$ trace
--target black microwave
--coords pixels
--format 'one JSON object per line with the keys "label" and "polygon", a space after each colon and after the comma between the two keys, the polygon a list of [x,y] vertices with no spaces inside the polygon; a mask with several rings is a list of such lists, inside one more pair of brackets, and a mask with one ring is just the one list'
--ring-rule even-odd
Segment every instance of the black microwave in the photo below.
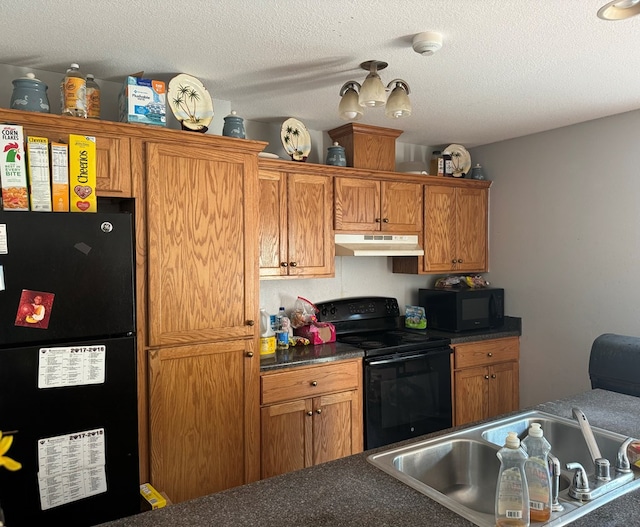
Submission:
{"label": "black microwave", "polygon": [[419,305],[425,309],[428,329],[436,329],[450,331],[463,331],[479,329],[498,328],[504,324],[504,288],[465,288],[463,289],[419,289]]}

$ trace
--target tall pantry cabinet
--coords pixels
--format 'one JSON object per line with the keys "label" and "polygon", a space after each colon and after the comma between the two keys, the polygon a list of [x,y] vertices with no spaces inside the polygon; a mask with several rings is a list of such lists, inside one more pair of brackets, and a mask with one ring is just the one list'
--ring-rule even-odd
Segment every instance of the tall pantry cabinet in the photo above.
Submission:
{"label": "tall pantry cabinet", "polygon": [[140,195],[145,199],[139,215],[145,226],[146,332],[148,363],[150,482],[176,502],[182,501],[259,479],[259,354],[255,347],[255,317],[257,313],[258,281],[256,227],[256,208],[258,176],[256,153],[264,147],[262,143],[183,133],[174,137],[133,140],[132,149],[137,155],[134,163]]}

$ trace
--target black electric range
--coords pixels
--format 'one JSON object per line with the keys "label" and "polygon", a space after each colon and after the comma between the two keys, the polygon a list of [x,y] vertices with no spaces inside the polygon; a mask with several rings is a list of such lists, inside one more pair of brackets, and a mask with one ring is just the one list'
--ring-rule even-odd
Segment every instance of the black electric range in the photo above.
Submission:
{"label": "black electric range", "polygon": [[315,304],[319,311],[317,315],[319,321],[332,323],[336,329],[336,341],[349,344],[364,350],[366,358],[389,354],[396,354],[420,350],[426,352],[432,349],[447,347],[451,342],[449,338],[428,336],[423,332],[404,328],[397,299],[389,297],[352,297],[323,302]]}
{"label": "black electric range", "polygon": [[351,344],[364,350],[363,370],[364,414],[364,449],[375,448],[451,427],[452,423],[452,407],[450,359],[452,351],[449,345],[451,341],[447,338],[427,336],[424,332],[405,329],[402,325],[397,299],[388,297],[354,297],[317,303],[319,321],[334,323],[337,341]]}

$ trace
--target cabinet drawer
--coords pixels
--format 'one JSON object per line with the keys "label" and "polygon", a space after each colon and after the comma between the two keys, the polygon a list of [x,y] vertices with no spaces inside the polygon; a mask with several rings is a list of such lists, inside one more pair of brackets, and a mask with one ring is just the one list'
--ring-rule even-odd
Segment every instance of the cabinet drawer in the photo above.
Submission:
{"label": "cabinet drawer", "polygon": [[456,369],[486,365],[512,360],[518,360],[519,356],[519,340],[516,336],[510,338],[496,339],[463,344],[454,345],[454,360]]}
{"label": "cabinet drawer", "polygon": [[262,374],[261,379],[261,404],[270,404],[290,400],[311,397],[331,392],[353,389],[358,388],[361,372],[361,367],[359,361],[346,361],[329,364],[296,369],[275,373]]}

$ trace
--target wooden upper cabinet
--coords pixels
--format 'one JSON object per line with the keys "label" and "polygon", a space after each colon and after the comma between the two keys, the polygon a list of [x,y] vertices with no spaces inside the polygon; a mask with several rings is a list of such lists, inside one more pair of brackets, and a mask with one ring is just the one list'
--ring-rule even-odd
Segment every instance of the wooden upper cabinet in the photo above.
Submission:
{"label": "wooden upper cabinet", "polygon": [[253,337],[257,310],[254,289],[258,273],[255,205],[254,201],[257,191],[257,160],[252,154],[172,141],[149,141],[144,144],[146,151],[146,203],[148,302],[148,345],[153,346],[234,338]]}
{"label": "wooden upper cabinet", "polygon": [[425,272],[482,272],[487,270],[487,222],[488,192],[484,189],[479,189],[431,185],[426,185],[424,201],[425,207],[425,236],[424,241],[425,253],[424,262]]}
{"label": "wooden upper cabinet", "polygon": [[374,231],[408,233],[419,233],[422,229],[422,204],[421,185],[417,183],[409,183],[394,181],[382,181],[367,179],[340,177],[335,177],[334,217],[334,227],[336,231],[356,231],[369,232]]}
{"label": "wooden upper cabinet", "polygon": [[48,138],[51,141],[69,143],[69,133],[96,137],[96,149],[97,171],[96,192],[98,196],[121,197],[132,197],[132,191],[130,141],[129,137],[122,133],[121,126],[110,122],[59,116],[34,112],[6,111],[0,109],[0,119],[4,122],[12,122],[23,125],[25,138],[30,135]]}
{"label": "wooden upper cabinet", "polygon": [[334,275],[334,246],[332,226],[332,180],[330,176],[273,170],[261,170],[259,178],[259,257],[261,277],[325,277]]}

